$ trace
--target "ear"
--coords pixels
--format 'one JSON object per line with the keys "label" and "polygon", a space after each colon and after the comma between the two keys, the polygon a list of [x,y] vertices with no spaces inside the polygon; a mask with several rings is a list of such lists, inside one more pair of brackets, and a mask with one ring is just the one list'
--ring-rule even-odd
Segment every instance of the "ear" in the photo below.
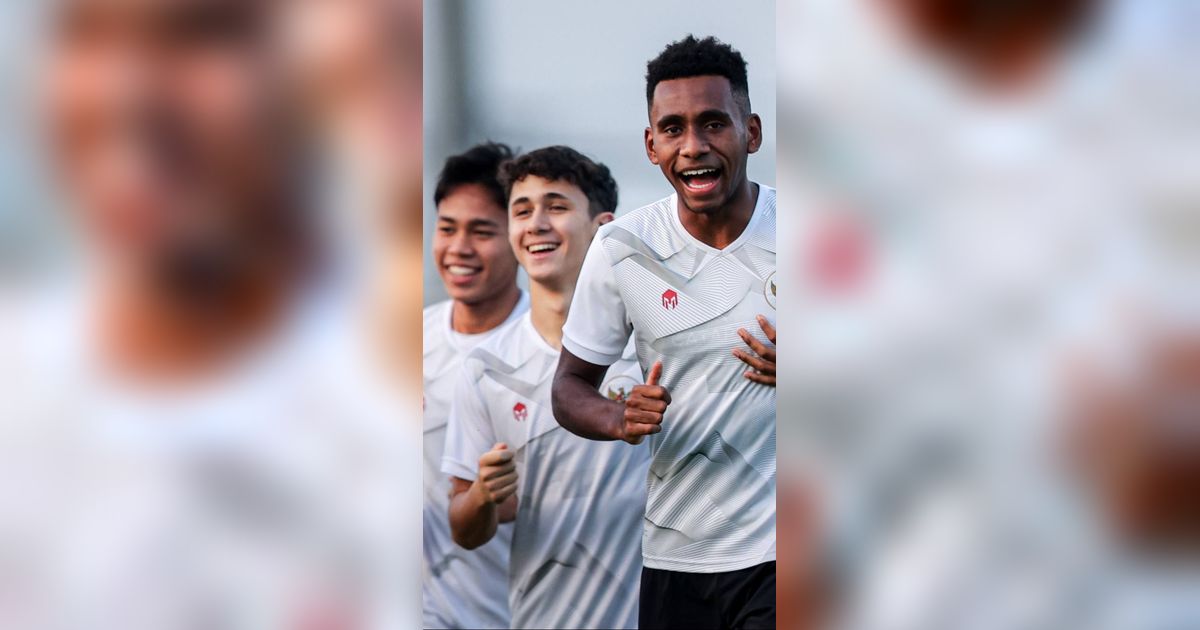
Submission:
{"label": "ear", "polygon": [[594,217],[592,221],[594,226],[598,228],[598,227],[606,224],[614,220],[614,213],[610,212],[604,212]]}
{"label": "ear", "polygon": [[659,165],[659,160],[654,147],[653,134],[651,127],[646,127],[644,131],[644,140],[647,157],[652,164]]}
{"label": "ear", "polygon": [[747,121],[748,145],[748,153],[752,154],[757,152],[761,148],[762,142],[762,122],[758,114],[751,114]]}

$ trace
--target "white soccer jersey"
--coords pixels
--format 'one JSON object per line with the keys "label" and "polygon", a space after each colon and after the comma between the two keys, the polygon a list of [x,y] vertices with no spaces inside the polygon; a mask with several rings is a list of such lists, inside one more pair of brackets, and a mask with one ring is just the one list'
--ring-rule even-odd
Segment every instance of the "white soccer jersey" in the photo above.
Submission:
{"label": "white soccer jersey", "polygon": [[776,253],[775,226],[776,190],[761,185],[753,216],[740,238],[720,251],[693,238],[679,222],[676,194],[627,214],[600,229],[585,260],[563,336],[563,346],[585,361],[607,366],[617,359],[632,333],[641,365],[647,369],[660,359],[664,365],[660,383],[671,392],[672,402],[664,416],[661,432],[650,437],[653,458],[649,473],[643,549],[645,567],[665,570],[706,573],[738,570],[775,559],[776,389],[745,379],[746,365],[732,354],[733,348],[748,348],[736,332],[742,327],[769,345],[755,318],[762,314],[774,325]]}
{"label": "white soccer jersey", "polygon": [[[443,467],[444,472],[467,480],[476,478],[478,457],[502,441],[514,452],[519,477],[517,518],[514,523],[509,585],[513,628],[636,628],[641,564],[640,525],[646,494],[644,480],[649,463],[648,447],[584,439],[561,428],[551,413],[551,386],[560,353],[541,339],[527,314],[517,324],[492,337],[469,355],[451,413]],[[631,351],[610,368],[600,391],[616,400],[629,392],[642,376]]]}
{"label": "white soccer jersey", "polygon": [[447,300],[425,308],[423,342],[424,426],[423,591],[424,628],[506,628],[509,624],[507,581],[511,526],[503,525],[489,543],[474,550],[463,549],[453,542],[448,521],[450,481],[440,468],[446,434],[446,426],[457,380],[467,353],[500,330],[518,320],[528,309],[528,294],[522,291],[520,300],[510,316],[501,326],[481,334],[469,335],[454,332],[451,326],[452,301]]}

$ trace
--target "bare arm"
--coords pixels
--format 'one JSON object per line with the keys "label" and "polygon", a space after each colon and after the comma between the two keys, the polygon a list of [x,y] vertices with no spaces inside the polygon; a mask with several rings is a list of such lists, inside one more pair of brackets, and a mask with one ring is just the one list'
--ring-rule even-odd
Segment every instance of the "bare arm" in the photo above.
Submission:
{"label": "bare arm", "polygon": [[481,457],[478,477],[474,482],[456,477],[451,478],[452,487],[449,514],[452,537],[456,544],[467,549],[474,549],[487,543],[494,536],[499,523],[510,522],[515,519],[517,504],[517,474],[511,453],[504,444],[499,444]]}
{"label": "bare arm", "polygon": [[660,432],[663,414],[670,403],[670,395],[664,387],[657,385],[662,371],[662,364],[658,363],[652,368],[646,384],[636,386],[624,403],[610,400],[599,393],[598,388],[608,368],[585,361],[564,348],[561,353],[552,391],[553,413],[559,424],[572,433],[592,440],[623,440],[637,445],[648,435]]}

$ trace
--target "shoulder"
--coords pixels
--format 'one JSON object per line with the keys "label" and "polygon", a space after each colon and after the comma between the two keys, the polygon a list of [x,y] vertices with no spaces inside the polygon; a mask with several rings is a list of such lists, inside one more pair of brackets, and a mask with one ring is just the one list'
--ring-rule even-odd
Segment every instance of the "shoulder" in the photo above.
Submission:
{"label": "shoulder", "polygon": [[686,247],[686,241],[682,239],[675,227],[676,197],[672,195],[624,214],[600,229],[597,236],[612,263],[624,257],[621,253],[641,252],[661,260],[667,258]]}
{"label": "shoulder", "polygon": [[436,332],[443,329],[447,320],[447,313],[452,305],[452,300],[447,299],[443,301],[432,304],[424,308],[423,313],[423,329],[427,337],[432,332]]}
{"label": "shoulder", "polygon": [[488,372],[513,373],[528,360],[533,344],[526,338],[524,320],[528,318],[527,313],[522,315],[491,333],[489,337],[469,352],[465,358],[465,368],[469,374],[476,378]]}

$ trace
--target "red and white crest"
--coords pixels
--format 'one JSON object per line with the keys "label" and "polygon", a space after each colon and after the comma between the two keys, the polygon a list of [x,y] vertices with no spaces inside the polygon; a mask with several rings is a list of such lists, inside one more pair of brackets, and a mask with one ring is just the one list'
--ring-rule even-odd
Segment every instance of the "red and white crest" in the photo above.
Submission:
{"label": "red and white crest", "polygon": [[669,289],[662,294],[662,303],[664,308],[669,309],[675,309],[678,305],[678,295],[676,291]]}
{"label": "red and white crest", "polygon": [[528,410],[525,404],[517,401],[513,408],[513,416],[516,421],[523,421],[527,419],[528,415]]}

